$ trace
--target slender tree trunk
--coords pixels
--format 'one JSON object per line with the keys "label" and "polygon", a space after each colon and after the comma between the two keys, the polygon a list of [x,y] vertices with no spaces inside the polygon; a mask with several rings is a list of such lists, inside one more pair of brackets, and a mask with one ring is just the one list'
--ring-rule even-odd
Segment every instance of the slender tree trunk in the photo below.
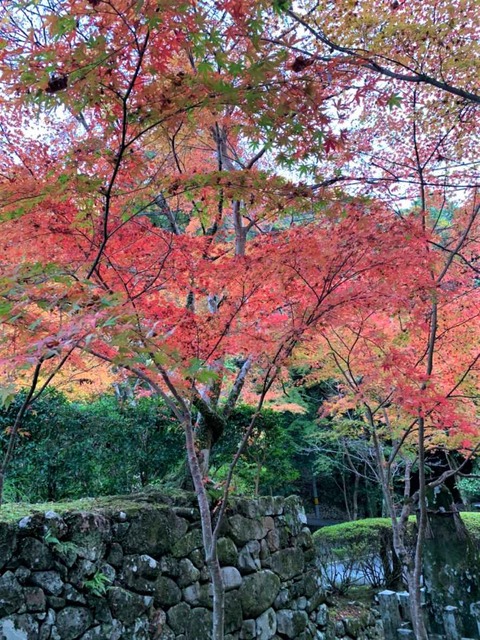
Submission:
{"label": "slender tree trunk", "polygon": [[[415,546],[415,552],[413,558],[407,547],[406,542],[408,523],[408,518],[411,512],[411,502],[409,498],[410,486],[411,464],[407,462],[405,472],[405,484],[404,503],[401,515],[397,516],[395,508],[393,489],[391,485],[390,464],[386,463],[382,447],[376,434],[373,415],[367,406],[367,417],[373,434],[374,446],[377,467],[385,504],[391,515],[394,550],[400,560],[405,571],[410,600],[410,610],[412,625],[416,640],[428,640],[421,603],[422,553],[426,522],[426,504],[424,499],[424,513],[422,521],[422,511],[420,511],[419,528]],[[423,477],[423,492],[419,495],[425,497],[425,477]],[[424,437],[423,431],[419,424],[419,439]],[[424,475],[424,465],[422,469]],[[422,478],[420,482],[422,487]],[[423,447],[419,448],[424,451]]]}
{"label": "slender tree trunk", "polygon": [[423,572],[423,554],[424,544],[428,523],[426,496],[425,455],[424,436],[425,438],[425,423],[423,418],[419,418],[418,423],[418,461],[419,483],[419,498],[417,524],[417,534],[415,548],[415,557],[413,570],[411,580],[411,591],[409,586],[412,616],[412,623],[415,635],[418,640],[428,640],[428,635],[426,629],[421,603],[421,584]]}
{"label": "slender tree trunk", "polygon": [[260,477],[262,468],[262,461],[258,460],[256,464],[255,484],[254,489],[254,497],[257,498],[259,494]]}
{"label": "slender tree trunk", "polygon": [[316,518],[320,518],[320,510],[318,494],[317,479],[315,475],[313,475],[312,478],[312,485],[314,504],[314,508],[315,516]]}
{"label": "slender tree trunk", "polygon": [[205,558],[213,589],[213,613],[212,640],[224,640],[224,623],[225,591],[217,550],[217,541],[214,535],[209,503],[198,458],[195,447],[194,431],[190,416],[186,416],[184,420],[188,461],[198,502],[201,521],[202,535],[205,552]]}
{"label": "slender tree trunk", "polygon": [[360,479],[357,473],[355,475],[352,502],[353,519],[354,521],[358,520],[358,501],[359,485],[359,481]]}

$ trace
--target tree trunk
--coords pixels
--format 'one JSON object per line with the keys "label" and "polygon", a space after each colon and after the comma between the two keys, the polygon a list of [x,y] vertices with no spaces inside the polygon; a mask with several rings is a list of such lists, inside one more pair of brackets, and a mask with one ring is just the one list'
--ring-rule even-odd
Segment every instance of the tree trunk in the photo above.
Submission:
{"label": "tree trunk", "polygon": [[358,501],[359,485],[359,481],[360,479],[358,474],[355,474],[355,478],[353,492],[352,503],[353,519],[354,521],[358,520]]}
{"label": "tree trunk", "polygon": [[188,461],[197,498],[199,507],[202,531],[202,535],[205,552],[205,558],[213,589],[213,611],[212,640],[224,640],[224,623],[225,591],[217,550],[217,541],[214,535],[209,502],[200,465],[195,446],[194,431],[190,416],[184,418]]}

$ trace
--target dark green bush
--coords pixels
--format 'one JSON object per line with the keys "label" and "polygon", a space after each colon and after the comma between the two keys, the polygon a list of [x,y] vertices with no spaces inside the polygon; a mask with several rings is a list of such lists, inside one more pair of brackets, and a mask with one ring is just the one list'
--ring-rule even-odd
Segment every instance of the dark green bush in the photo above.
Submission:
{"label": "dark green bush", "polygon": [[[113,494],[130,492],[166,476],[184,457],[183,433],[162,404],[155,398],[142,398],[135,405],[120,403],[112,396],[104,396],[89,403],[71,402],[53,389],[38,400],[26,417],[7,476],[6,499],[14,501],[21,500],[30,502]],[[0,446],[4,451],[8,436],[5,430],[11,425],[23,399],[20,394],[8,408],[0,410]]]}

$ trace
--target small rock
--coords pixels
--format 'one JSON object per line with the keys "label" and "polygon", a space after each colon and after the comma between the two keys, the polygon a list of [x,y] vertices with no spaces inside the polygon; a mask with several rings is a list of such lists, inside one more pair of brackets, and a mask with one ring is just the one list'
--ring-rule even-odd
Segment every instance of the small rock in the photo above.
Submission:
{"label": "small rock", "polygon": [[277,619],[276,614],[273,608],[270,608],[257,618],[256,623],[256,638],[259,640],[269,640],[275,635],[277,628]]}
{"label": "small rock", "polygon": [[40,587],[24,587],[25,602],[27,611],[32,612],[44,612],[46,609],[46,599],[45,594]]}
{"label": "small rock", "polygon": [[234,567],[222,567],[221,570],[224,586],[226,591],[240,587],[242,583],[242,577],[239,571]]}
{"label": "small rock", "polygon": [[179,574],[177,582],[179,587],[185,587],[197,581],[200,576],[200,572],[188,558],[184,558],[179,561]]}
{"label": "small rock", "polygon": [[304,631],[308,623],[308,615],[303,611],[293,611],[288,609],[285,609],[277,611],[277,629],[279,633],[285,635],[289,638],[299,638],[300,634]]}
{"label": "small rock", "polygon": [[261,566],[260,559],[260,543],[256,540],[251,540],[241,550],[238,556],[238,566],[243,573],[251,573],[260,570]]}

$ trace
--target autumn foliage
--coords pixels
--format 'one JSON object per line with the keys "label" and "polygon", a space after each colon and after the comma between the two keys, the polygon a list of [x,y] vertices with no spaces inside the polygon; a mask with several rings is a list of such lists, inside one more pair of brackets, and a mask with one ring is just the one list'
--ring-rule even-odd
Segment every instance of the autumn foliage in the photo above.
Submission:
{"label": "autumn foliage", "polygon": [[190,459],[212,447],[242,391],[261,404],[273,394],[281,372],[293,362],[309,363],[311,378],[339,378],[341,397],[332,401],[331,412],[371,411],[380,433],[409,445],[473,450],[478,442],[477,410],[479,362],[478,275],[479,237],[477,96],[474,70],[479,64],[475,2],[376,2],[319,2],[310,12],[294,11],[287,3],[250,1],[196,2],[108,0],[39,3],[23,0],[0,10],[1,117],[0,176],[1,223],[0,302],[4,398],[20,385],[32,388],[31,398],[46,385],[102,362],[104,376],[121,375],[141,379],[144,391],[161,395],[186,429]]}

